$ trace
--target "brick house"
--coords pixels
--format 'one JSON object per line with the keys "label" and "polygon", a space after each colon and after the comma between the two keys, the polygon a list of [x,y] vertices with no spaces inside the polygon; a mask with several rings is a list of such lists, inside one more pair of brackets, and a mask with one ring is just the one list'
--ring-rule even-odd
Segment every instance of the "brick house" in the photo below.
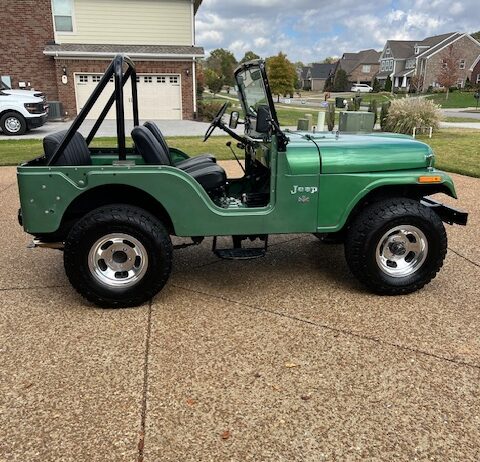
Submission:
{"label": "brick house", "polygon": [[471,75],[470,76],[470,81],[472,84],[480,87],[480,53],[479,55],[470,68]]}
{"label": "brick house", "polygon": [[420,41],[402,41],[388,40],[380,57],[380,72],[376,78],[384,83],[389,75],[392,80],[393,88],[408,90],[414,77],[420,82],[419,91],[425,91],[430,87],[439,87],[437,80],[440,71],[444,65],[444,57],[447,49],[451,48],[458,58],[458,76],[457,86],[463,87],[468,76],[472,65],[480,52],[480,43],[468,34],[454,32],[425,38]]}
{"label": "brick house", "polygon": [[[196,111],[196,91],[195,86],[196,60],[204,56],[203,48],[195,46],[195,15],[203,0],[24,0],[20,2],[2,2],[3,17],[0,44],[3,54],[0,64],[0,74],[12,82],[12,88],[22,87],[40,89],[46,94],[49,101],[60,101],[68,118],[75,116],[85,103],[113,56],[118,53],[128,54],[137,64],[140,115],[141,119],[193,119]],[[101,109],[104,101],[98,101],[88,117],[96,118]],[[113,109],[106,118],[115,118]]]}
{"label": "brick house", "polygon": [[342,57],[339,61],[338,69],[343,69],[347,74],[348,79],[351,84],[359,83],[366,84],[371,84],[378,73],[380,65],[379,60],[381,53],[373,49],[369,49],[367,50],[363,50],[357,53],[344,53]]}

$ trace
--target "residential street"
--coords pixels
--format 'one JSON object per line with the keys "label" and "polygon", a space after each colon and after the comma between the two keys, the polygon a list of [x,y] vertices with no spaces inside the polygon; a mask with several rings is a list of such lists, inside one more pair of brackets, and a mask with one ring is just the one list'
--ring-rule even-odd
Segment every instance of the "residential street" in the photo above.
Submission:
{"label": "residential street", "polygon": [[[14,168],[1,168],[0,173],[0,194],[3,252],[0,286],[0,335],[2,339],[0,369],[0,459],[11,462],[92,461],[334,461],[393,460],[480,461],[480,248],[480,180],[453,174],[460,200],[445,200],[471,212],[468,227],[448,227],[449,250],[444,267],[435,280],[422,291],[408,296],[380,298],[365,291],[348,271],[341,246],[324,245],[311,235],[272,237],[270,250],[264,259],[240,262],[218,260],[210,251],[211,240],[193,248],[176,251],[173,276],[164,291],[146,306],[127,310],[100,310],[86,303],[73,291],[64,274],[61,251],[26,249],[29,239],[17,223],[18,196]],[[240,170],[233,161],[221,163],[233,176]]]}

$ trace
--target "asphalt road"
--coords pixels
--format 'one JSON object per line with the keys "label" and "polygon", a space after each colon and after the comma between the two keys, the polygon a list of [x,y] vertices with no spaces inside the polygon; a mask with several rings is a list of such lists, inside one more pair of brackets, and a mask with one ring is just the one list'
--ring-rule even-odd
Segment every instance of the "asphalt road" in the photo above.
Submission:
{"label": "asphalt road", "polygon": [[[480,234],[480,180],[455,175],[461,206],[471,212],[469,227],[449,227],[449,252],[443,269],[433,282],[417,294],[393,298],[375,296],[365,291],[347,270],[341,246],[326,246],[310,235],[272,237],[269,254],[262,260],[236,262],[218,260],[210,253],[210,242],[175,253],[173,276],[164,291],[143,308],[117,311],[96,309],[78,296],[65,279],[60,251],[26,249],[29,239],[15,221],[18,202],[14,168],[1,168],[0,173],[0,214],[2,251],[0,282],[0,460],[28,462],[69,461],[313,461],[480,461]],[[228,170],[235,174],[235,163],[225,163]]]}

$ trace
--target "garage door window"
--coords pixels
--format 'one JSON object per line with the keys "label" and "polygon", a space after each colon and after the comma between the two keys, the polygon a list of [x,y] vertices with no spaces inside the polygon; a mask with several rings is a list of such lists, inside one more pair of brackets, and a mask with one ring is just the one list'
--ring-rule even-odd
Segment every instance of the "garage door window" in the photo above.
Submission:
{"label": "garage door window", "polygon": [[101,76],[99,75],[93,75],[92,78],[93,83],[99,83],[101,79]]}
{"label": "garage door window", "polygon": [[73,0],[53,0],[53,10],[55,29],[56,32],[73,32]]}
{"label": "garage door window", "polygon": [[88,83],[88,75],[80,75],[79,78],[79,83]]}
{"label": "garage door window", "polygon": [[144,77],[144,82],[147,83],[152,83],[153,81],[153,77],[149,76],[145,76],[147,77]]}
{"label": "garage door window", "polygon": [[179,83],[179,79],[178,76],[174,76],[170,77],[170,83],[173,84],[177,84]]}
{"label": "garage door window", "polygon": [[158,76],[157,79],[157,83],[160,83],[165,84],[166,82],[166,77],[164,76]]}

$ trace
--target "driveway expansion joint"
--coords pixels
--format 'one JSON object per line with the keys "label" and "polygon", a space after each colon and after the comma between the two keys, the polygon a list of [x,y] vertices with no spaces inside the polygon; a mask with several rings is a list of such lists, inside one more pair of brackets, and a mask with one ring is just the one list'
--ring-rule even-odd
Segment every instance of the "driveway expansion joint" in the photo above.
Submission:
{"label": "driveway expansion joint", "polygon": [[322,324],[312,321],[265,308],[263,308],[241,302],[224,297],[184,287],[173,283],[171,286],[208,297],[218,299],[226,302],[235,304],[240,307],[244,307],[268,314],[273,315],[312,326],[366,341],[373,342],[381,345],[393,347],[407,352],[429,357],[435,359],[474,369],[480,370],[480,365],[466,362],[449,358],[426,351],[400,344],[383,340],[375,337],[359,334],[345,329],[333,327],[326,324]]}
{"label": "driveway expansion joint", "polygon": [[146,424],[147,404],[148,382],[148,370],[149,360],[152,318],[153,304],[151,299],[149,302],[147,324],[144,364],[144,373],[141,408],[141,417],[139,435],[138,443],[137,447],[138,449],[137,462],[144,462],[144,456],[145,432]]}
{"label": "driveway expansion joint", "polygon": [[475,266],[480,268],[480,264],[477,263],[471,260],[467,257],[466,257],[453,249],[449,247],[448,246],[448,250],[449,250],[458,256],[464,259],[468,262],[474,265]]}

